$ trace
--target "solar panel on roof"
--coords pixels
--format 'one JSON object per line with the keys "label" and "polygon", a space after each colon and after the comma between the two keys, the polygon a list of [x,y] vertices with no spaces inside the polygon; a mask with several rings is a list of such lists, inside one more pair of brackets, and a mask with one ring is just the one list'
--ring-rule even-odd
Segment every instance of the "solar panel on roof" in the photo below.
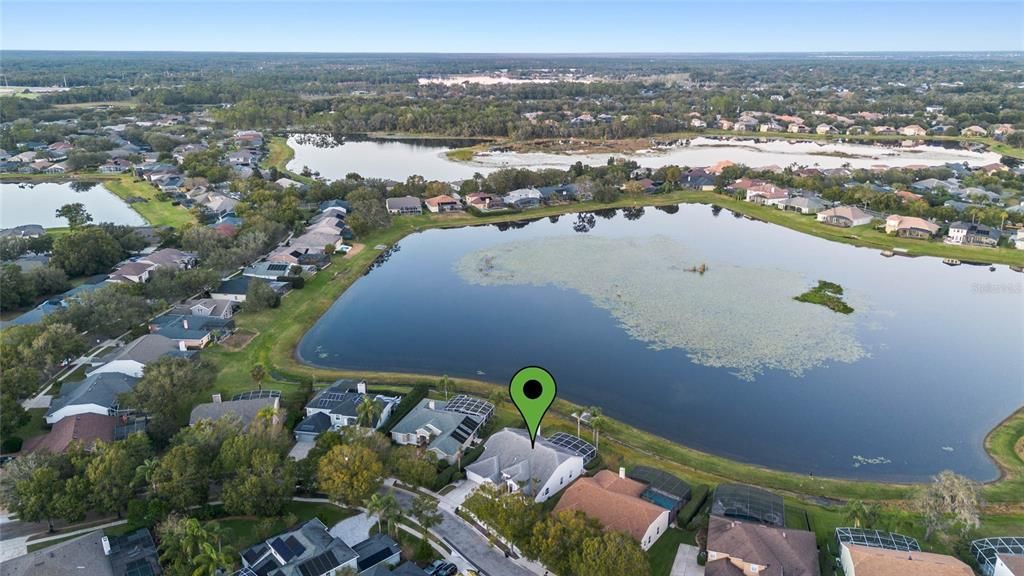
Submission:
{"label": "solar panel on roof", "polygon": [[295,555],[292,551],[281,538],[276,538],[270,542],[270,545],[281,559],[286,563],[292,559]]}
{"label": "solar panel on roof", "polygon": [[270,271],[282,271],[287,270],[288,266],[289,265],[283,264],[272,264],[268,266],[267,265],[267,270]]}
{"label": "solar panel on roof", "polygon": [[328,550],[314,557],[307,561],[300,564],[299,569],[303,576],[319,576],[328,572],[338,566],[338,562],[332,550]]}
{"label": "solar panel on roof", "polygon": [[305,547],[293,536],[289,536],[285,541],[285,543],[293,553],[295,556],[299,556],[306,551]]}

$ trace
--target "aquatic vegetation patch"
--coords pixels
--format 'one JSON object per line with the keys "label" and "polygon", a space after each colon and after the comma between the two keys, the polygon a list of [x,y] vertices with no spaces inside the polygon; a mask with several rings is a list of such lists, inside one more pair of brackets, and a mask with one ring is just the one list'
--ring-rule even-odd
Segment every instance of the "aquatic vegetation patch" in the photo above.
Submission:
{"label": "aquatic vegetation patch", "polygon": [[838,284],[822,280],[819,280],[817,286],[793,298],[798,301],[822,305],[836,312],[844,314],[849,314],[855,310],[843,300],[843,288]]}
{"label": "aquatic vegetation patch", "polygon": [[739,267],[721,262],[708,262],[671,238],[660,236],[645,239],[584,236],[577,235],[515,241],[469,253],[454,265],[459,275],[470,283],[486,286],[513,285],[557,286],[585,294],[596,306],[609,311],[629,335],[655,349],[684,349],[693,363],[727,369],[740,378],[750,381],[766,370],[783,370],[797,377],[810,369],[834,362],[852,363],[866,355],[852,320],[819,307],[805,306],[791,298],[807,284],[799,273],[773,269]]}

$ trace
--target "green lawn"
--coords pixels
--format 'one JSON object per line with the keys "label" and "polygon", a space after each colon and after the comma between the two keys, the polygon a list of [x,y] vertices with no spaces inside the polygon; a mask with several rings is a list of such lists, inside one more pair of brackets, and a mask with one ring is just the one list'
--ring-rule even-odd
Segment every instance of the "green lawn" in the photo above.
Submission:
{"label": "green lawn", "polygon": [[675,528],[671,528],[657,540],[647,553],[650,564],[652,576],[668,576],[670,572],[680,544],[695,545],[695,533],[682,530]]}
{"label": "green lawn", "polygon": [[195,218],[185,207],[172,205],[171,201],[158,199],[159,191],[148,183],[135,181],[129,176],[123,176],[116,180],[105,181],[104,185],[112,192],[123,199],[136,197],[145,198],[146,202],[134,202],[129,205],[136,211],[152,226],[163,226],[180,227],[188,223],[195,223]]}

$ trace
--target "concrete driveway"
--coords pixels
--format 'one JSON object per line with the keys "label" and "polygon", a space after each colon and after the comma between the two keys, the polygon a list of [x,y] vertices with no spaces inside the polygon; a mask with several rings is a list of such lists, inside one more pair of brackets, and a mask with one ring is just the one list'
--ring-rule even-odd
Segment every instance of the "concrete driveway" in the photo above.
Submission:
{"label": "concrete driveway", "polygon": [[369,535],[370,528],[376,524],[376,519],[368,517],[366,513],[361,513],[355,516],[347,518],[338,523],[329,530],[331,535],[337,537],[350,546],[365,540]]}
{"label": "concrete driveway", "polygon": [[697,564],[697,558],[699,550],[696,546],[685,544],[680,544],[671,571],[670,576],[704,576],[705,572],[705,568]]}
{"label": "concrete driveway", "polygon": [[459,484],[449,493],[441,497],[443,501],[450,505],[453,509],[460,507],[468,496],[480,486],[478,484],[469,480],[461,480]]}
{"label": "concrete driveway", "polygon": [[299,441],[291,449],[288,455],[291,459],[298,461],[306,458],[311,449],[315,446],[315,442],[305,441]]}

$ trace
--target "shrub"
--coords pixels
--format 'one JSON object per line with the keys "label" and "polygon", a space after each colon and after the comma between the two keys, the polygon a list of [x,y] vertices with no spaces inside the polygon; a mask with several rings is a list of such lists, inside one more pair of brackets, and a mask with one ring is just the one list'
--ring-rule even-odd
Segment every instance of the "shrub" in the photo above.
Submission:
{"label": "shrub", "polygon": [[15,436],[4,438],[0,446],[0,450],[4,453],[11,453],[20,452],[23,442],[22,438]]}
{"label": "shrub", "polygon": [[691,498],[680,510],[677,516],[677,525],[681,527],[687,526],[701,508],[708,497],[709,489],[707,485],[701,484],[693,487],[691,491]]}
{"label": "shrub", "polygon": [[409,393],[405,395],[398,405],[392,412],[382,429],[382,433],[390,434],[391,430],[424,398],[426,397],[429,390],[428,386],[424,384],[418,384],[412,388]]}

